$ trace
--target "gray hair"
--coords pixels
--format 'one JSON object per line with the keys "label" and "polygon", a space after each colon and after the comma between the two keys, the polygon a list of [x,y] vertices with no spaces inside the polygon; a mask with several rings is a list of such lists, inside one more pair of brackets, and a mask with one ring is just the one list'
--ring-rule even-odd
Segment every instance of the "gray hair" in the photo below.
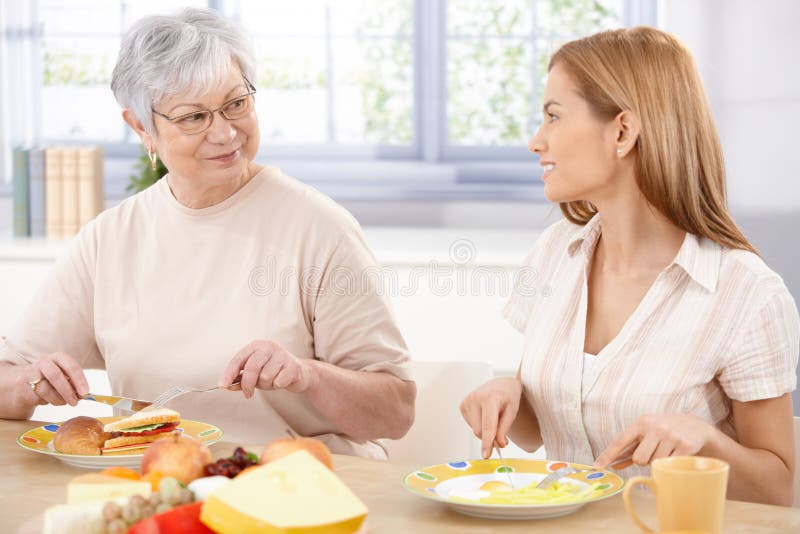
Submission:
{"label": "gray hair", "polygon": [[231,65],[236,62],[244,75],[250,82],[254,80],[254,56],[251,43],[239,26],[211,9],[185,8],[171,16],[157,15],[145,17],[135,22],[122,39],[119,56],[112,75],[111,88],[119,104],[124,108],[129,108],[137,119],[141,121],[148,133],[155,135],[151,107],[167,96],[186,93],[189,98],[206,94],[229,76]]}

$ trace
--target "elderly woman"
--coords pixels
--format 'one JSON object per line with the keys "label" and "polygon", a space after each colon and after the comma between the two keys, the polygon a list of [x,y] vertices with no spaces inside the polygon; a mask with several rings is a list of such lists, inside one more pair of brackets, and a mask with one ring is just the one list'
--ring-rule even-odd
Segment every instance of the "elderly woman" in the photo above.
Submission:
{"label": "elderly woman", "polygon": [[[185,417],[217,424],[231,440],[257,444],[285,434],[288,429],[324,440],[333,452],[385,459],[385,452],[375,439],[403,437],[413,421],[415,386],[406,372],[407,350],[385,297],[368,274],[377,267],[355,220],[341,206],[275,168],[254,163],[260,140],[255,108],[255,75],[251,46],[236,27],[213,11],[186,9],[173,16],[151,16],[138,21],[124,37],[111,85],[125,120],[141,139],[153,161],[159,156],[170,171],[162,181],[105,212],[81,229],[0,348],[0,418],[27,418],[39,404],[72,405],[89,392],[83,368],[106,368],[115,394],[150,400],[171,385],[220,386],[242,392],[221,390],[184,396],[171,405]],[[241,388],[230,386],[241,375]]]}
{"label": "elderly woman", "polygon": [[566,44],[551,58],[544,98],[544,121],[528,147],[540,157],[547,198],[560,204],[566,218],[545,230],[528,258],[525,271],[537,276],[521,278],[505,310],[506,318],[526,337],[518,377],[496,378],[470,394],[462,404],[462,413],[489,455],[493,444],[506,445],[508,436],[527,451],[544,444],[549,457],[604,467],[630,456],[635,464],[624,472],[644,471],[653,459],[676,455],[705,455],[723,459],[731,465],[728,494],[733,499],[791,504],[794,463],[791,393],[795,386],[800,326],[796,305],[781,278],[762,261],[730,216],[725,201],[725,171],[720,143],[700,78],[689,51],[673,37],[650,27],[605,32]]}

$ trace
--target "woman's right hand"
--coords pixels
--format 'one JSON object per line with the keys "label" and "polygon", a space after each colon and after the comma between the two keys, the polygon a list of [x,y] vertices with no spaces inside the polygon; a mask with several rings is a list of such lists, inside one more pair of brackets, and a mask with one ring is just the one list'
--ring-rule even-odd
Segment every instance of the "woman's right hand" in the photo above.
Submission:
{"label": "woman's right hand", "polygon": [[58,406],[68,404],[75,406],[80,398],[89,393],[88,383],[81,367],[73,357],[65,353],[54,353],[38,357],[34,363],[27,365],[21,375],[22,379],[18,387],[24,398],[28,400],[28,404],[49,404]]}
{"label": "woman's right hand", "polygon": [[507,434],[518,413],[522,390],[521,382],[516,377],[499,377],[491,380],[469,394],[462,402],[460,407],[462,415],[475,434],[482,442],[481,448],[483,458],[488,458],[491,454],[495,443],[500,447],[505,447],[508,443]]}

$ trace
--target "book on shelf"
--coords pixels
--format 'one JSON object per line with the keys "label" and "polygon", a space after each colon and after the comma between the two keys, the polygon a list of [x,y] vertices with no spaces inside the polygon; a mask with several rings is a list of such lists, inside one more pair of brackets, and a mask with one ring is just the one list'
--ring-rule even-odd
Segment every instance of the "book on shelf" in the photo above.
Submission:
{"label": "book on shelf", "polygon": [[45,237],[46,233],[46,209],[45,186],[45,149],[41,148],[34,148],[29,151],[29,204],[30,226],[30,236],[35,237]]}
{"label": "book on shelf", "polygon": [[29,189],[29,166],[28,157],[29,149],[18,147],[13,150],[13,236],[20,237],[28,236],[30,232]]}
{"label": "book on shelf", "polygon": [[61,238],[67,238],[77,234],[80,228],[80,217],[78,185],[78,149],[73,147],[66,147],[62,149],[61,172]]}
{"label": "book on shelf", "polygon": [[77,150],[78,158],[78,222],[80,228],[99,214],[104,208],[103,152],[101,147],[83,147]]}
{"label": "book on shelf", "polygon": [[46,237],[49,239],[61,239],[63,235],[62,212],[62,162],[64,149],[60,147],[47,147],[45,154],[45,188],[46,210]]}

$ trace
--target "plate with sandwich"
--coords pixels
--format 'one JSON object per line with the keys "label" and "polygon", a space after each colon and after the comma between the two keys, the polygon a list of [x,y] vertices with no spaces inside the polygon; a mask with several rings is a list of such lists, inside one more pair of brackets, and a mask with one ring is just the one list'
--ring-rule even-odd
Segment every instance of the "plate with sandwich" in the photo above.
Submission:
{"label": "plate with sandwich", "polygon": [[223,435],[222,430],[214,425],[196,421],[181,419],[178,412],[165,408],[137,412],[128,417],[105,417],[97,418],[81,416],[59,423],[54,423],[31,429],[19,436],[16,441],[22,447],[32,451],[53,456],[70,465],[87,468],[102,468],[110,466],[138,467],[145,450],[153,442],[178,431],[195,438],[207,445],[220,441]]}

